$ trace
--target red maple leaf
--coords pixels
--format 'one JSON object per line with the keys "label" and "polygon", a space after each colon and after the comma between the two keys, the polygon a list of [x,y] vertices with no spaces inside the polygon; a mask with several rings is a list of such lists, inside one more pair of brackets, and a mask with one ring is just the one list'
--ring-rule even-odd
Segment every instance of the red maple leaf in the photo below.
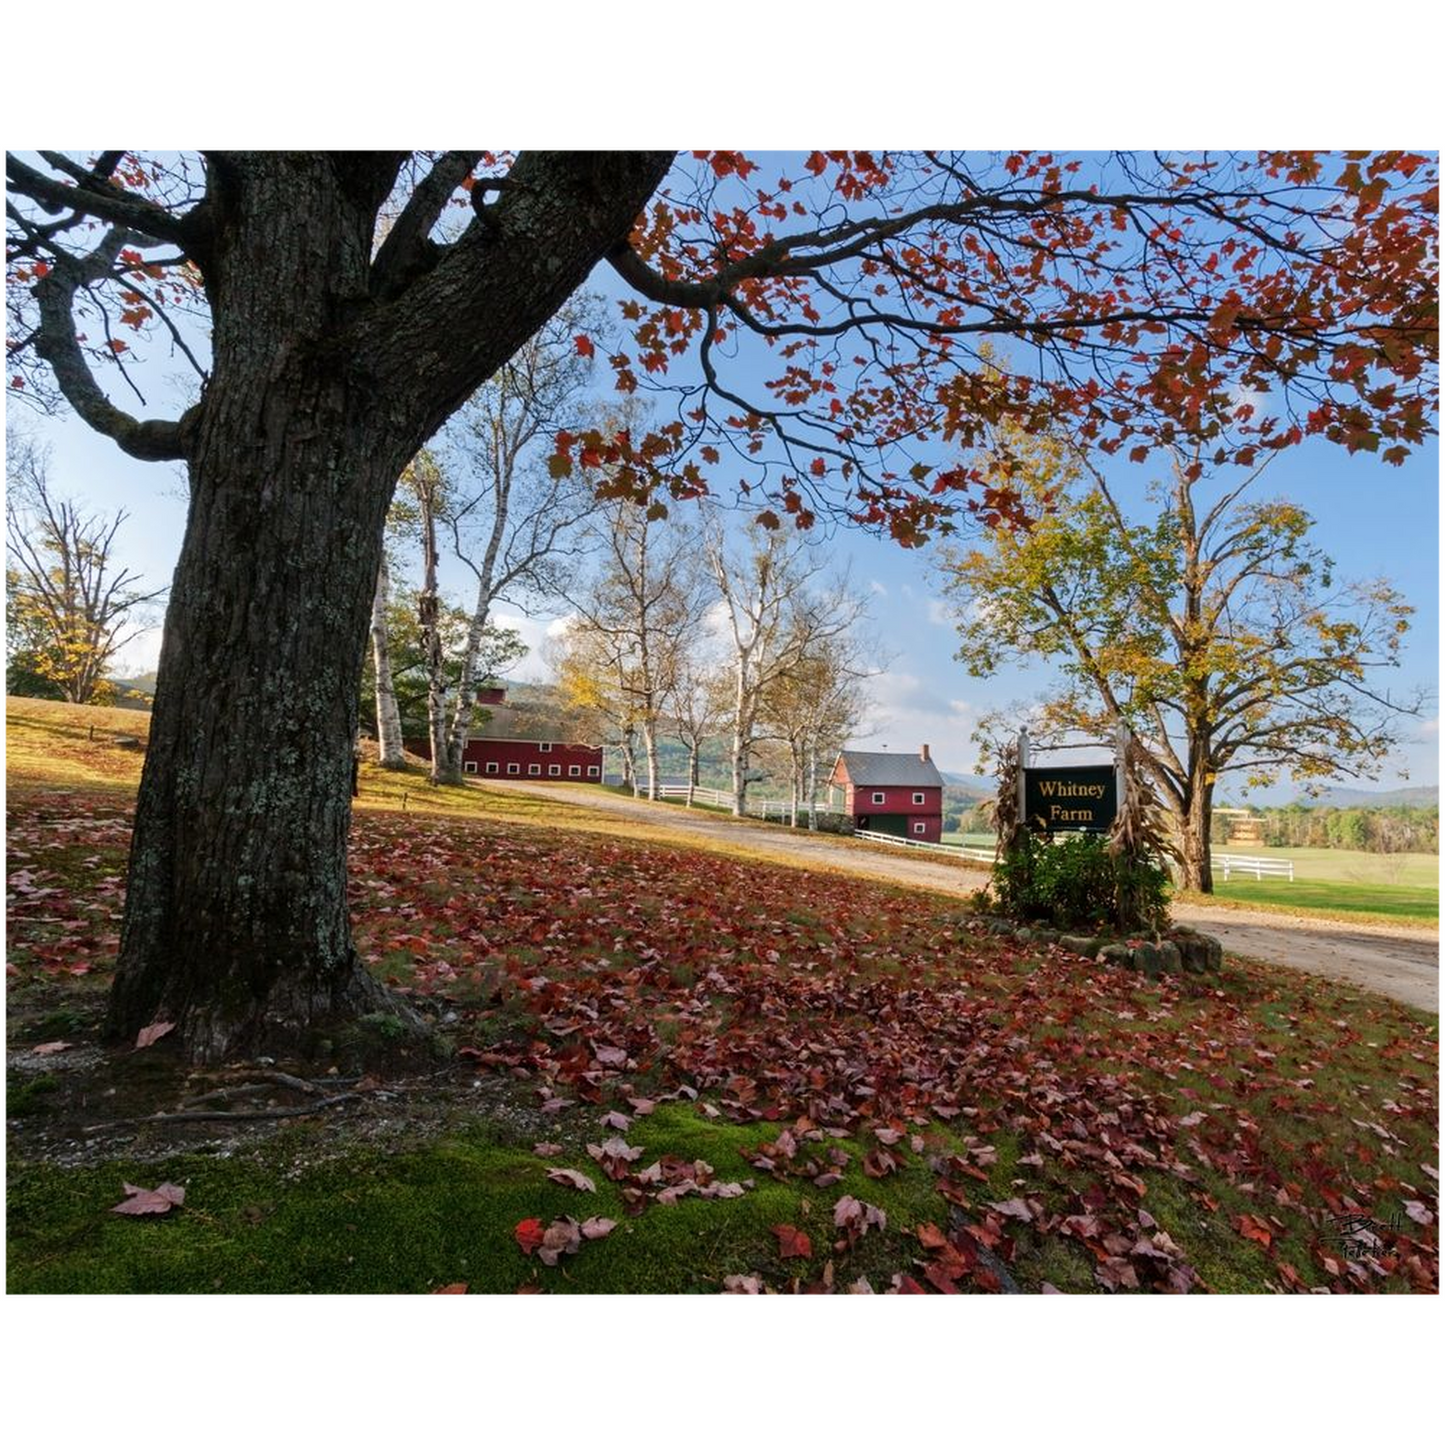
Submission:
{"label": "red maple leaf", "polygon": [[804,1258],[812,1258],[811,1240],[807,1234],[788,1224],[772,1225],[772,1231],[779,1241],[779,1256],[784,1259],[799,1257]]}

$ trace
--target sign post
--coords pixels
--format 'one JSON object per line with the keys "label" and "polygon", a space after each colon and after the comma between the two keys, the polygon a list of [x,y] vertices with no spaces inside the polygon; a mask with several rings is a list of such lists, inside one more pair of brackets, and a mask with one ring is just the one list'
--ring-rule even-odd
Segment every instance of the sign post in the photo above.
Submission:
{"label": "sign post", "polygon": [[1019,732],[1018,745],[1017,802],[1017,817],[1022,824],[1027,818],[1025,792],[1025,783],[1029,758],[1029,742],[1027,728],[1021,728]]}

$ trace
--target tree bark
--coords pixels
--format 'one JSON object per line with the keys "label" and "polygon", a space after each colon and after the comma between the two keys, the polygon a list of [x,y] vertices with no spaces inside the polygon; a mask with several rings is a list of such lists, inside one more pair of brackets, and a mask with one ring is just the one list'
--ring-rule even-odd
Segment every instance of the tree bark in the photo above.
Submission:
{"label": "tree bark", "polygon": [[106,1033],[119,1041],[155,1019],[175,1022],[186,1056],[200,1062],[267,1049],[311,1050],[333,1025],[382,1007],[406,1014],[365,971],[351,943],[345,881],[351,759],[361,673],[388,506],[397,476],[437,425],[559,307],[624,231],[661,176],[666,158],[586,155],[531,158],[513,209],[418,281],[405,307],[370,302],[374,220],[395,173],[359,157],[269,152],[227,156],[216,164],[204,274],[212,305],[214,365],[204,399],[183,431],[190,476],[190,510],[172,591],[132,845],[126,909]]}
{"label": "tree bark", "polygon": [[431,783],[460,782],[460,774],[454,778],[448,775],[446,723],[446,691],[440,619],[441,606],[437,570],[436,516],[439,480],[429,463],[424,473],[419,459],[416,481],[423,559],[423,575],[417,601],[420,642],[427,676],[427,712]]}
{"label": "tree bark", "polygon": [[376,710],[379,766],[388,769],[400,769],[405,766],[402,730],[391,667],[387,611],[390,601],[390,579],[388,562],[383,548],[372,611],[371,634],[375,680]]}
{"label": "tree bark", "polygon": [[467,643],[463,658],[458,690],[445,743],[445,782],[462,782],[464,755],[474,721],[479,678],[477,664],[490,613],[491,595],[485,583],[479,585],[478,598],[469,623]]}
{"label": "tree bark", "polygon": [[1180,843],[1181,863],[1181,887],[1189,892],[1213,893],[1211,850],[1212,786],[1203,775],[1191,778],[1186,806],[1183,812]]}

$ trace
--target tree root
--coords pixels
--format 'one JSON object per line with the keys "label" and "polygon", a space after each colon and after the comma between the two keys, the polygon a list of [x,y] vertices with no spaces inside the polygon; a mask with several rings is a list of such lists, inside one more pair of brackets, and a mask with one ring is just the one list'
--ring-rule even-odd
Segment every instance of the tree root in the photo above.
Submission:
{"label": "tree root", "polygon": [[[89,1126],[85,1132],[99,1132],[110,1129],[150,1124],[229,1123],[235,1124],[302,1117],[344,1104],[362,1101],[366,1093],[353,1088],[327,1094],[321,1084],[278,1071],[261,1073],[254,1081],[212,1090],[187,1100],[176,1110]],[[202,1109],[198,1105],[227,1102],[273,1091],[277,1086],[310,1096],[310,1101],[299,1106],[256,1110]],[[361,1077],[343,1079],[329,1078],[324,1081],[326,1088],[360,1084]]]}

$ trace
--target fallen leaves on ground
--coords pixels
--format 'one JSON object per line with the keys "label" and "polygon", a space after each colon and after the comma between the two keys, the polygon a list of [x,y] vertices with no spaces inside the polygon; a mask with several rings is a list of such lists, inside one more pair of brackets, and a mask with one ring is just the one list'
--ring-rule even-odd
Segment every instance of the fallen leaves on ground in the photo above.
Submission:
{"label": "fallen leaves on ground", "polygon": [[154,1215],[167,1213],[184,1202],[185,1188],[167,1181],[150,1190],[124,1182],[123,1189],[128,1197],[123,1202],[112,1207],[111,1212],[129,1215]]}
{"label": "fallen leaves on ground", "polygon": [[[1438,1051],[1428,1021],[1400,1007],[1284,971],[1232,963],[1225,976],[1145,978],[1050,948],[984,936],[964,920],[961,905],[927,894],[607,836],[531,827],[358,813],[354,824],[352,888],[357,945],[381,978],[417,998],[459,1011],[467,1063],[535,1086],[541,1114],[577,1121],[589,1107],[614,1136],[593,1158],[631,1212],[692,1199],[737,1197],[752,1181],[721,1181],[703,1160],[628,1158],[628,1127],[667,1100],[693,1102],[706,1117],[778,1130],[745,1161],[772,1178],[823,1190],[927,1167],[949,1226],[903,1243],[919,1260],[893,1277],[892,1290],[990,1289],[1034,1247],[1063,1248],[1105,1290],[1190,1290],[1201,1283],[1176,1217],[1223,1237],[1281,1291],[1438,1288],[1436,1143]],[[105,803],[30,797],[10,816],[10,978],[44,983],[110,968],[129,819]],[[811,1241],[828,1260],[873,1229],[862,1206]],[[1359,1217],[1374,1246],[1345,1249],[1341,1222]],[[588,1193],[597,1187],[580,1170],[555,1170],[547,1177]],[[1010,1171],[1000,1172],[999,1139],[1016,1149]]]}
{"label": "fallen leaves on ground", "polygon": [[530,1257],[534,1253],[546,1265],[555,1266],[563,1256],[576,1255],[585,1241],[593,1241],[605,1238],[616,1228],[617,1220],[594,1215],[580,1223],[572,1216],[560,1216],[544,1227],[538,1218],[523,1219],[514,1227],[514,1237],[523,1253]]}

